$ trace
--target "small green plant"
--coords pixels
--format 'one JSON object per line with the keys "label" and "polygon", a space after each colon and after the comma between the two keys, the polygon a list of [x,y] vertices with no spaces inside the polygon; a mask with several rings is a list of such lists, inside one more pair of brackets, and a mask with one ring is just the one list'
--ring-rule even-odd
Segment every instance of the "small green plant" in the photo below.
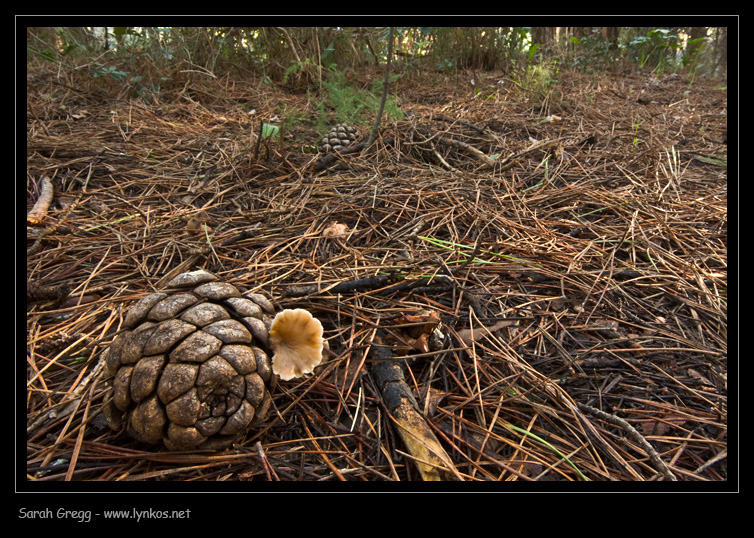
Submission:
{"label": "small green plant", "polygon": [[126,81],[129,75],[129,73],[119,70],[113,66],[106,66],[98,65],[92,70],[92,75],[96,78],[111,78],[114,80],[122,83]]}
{"label": "small green plant", "polygon": [[498,424],[508,428],[518,433],[530,438],[553,451],[556,454],[571,467],[575,470],[579,477],[584,481],[590,481],[583,473],[570,459],[567,455],[563,453],[550,443],[544,439],[529,431],[509,423],[498,420]]}
{"label": "small green plant", "polygon": [[452,60],[448,58],[444,58],[437,61],[436,64],[436,69],[444,74],[448,74],[452,73],[453,67],[454,65]]}
{"label": "small green plant", "polygon": [[641,124],[640,122],[634,122],[633,126],[634,134],[633,140],[632,143],[632,151],[634,151],[638,149],[638,145],[640,140],[638,134],[639,128]]}
{"label": "small green plant", "polygon": [[707,37],[700,37],[700,38],[689,40],[687,44],[687,51],[691,51],[691,54],[687,55],[685,54],[682,61],[684,66],[689,66],[690,74],[689,84],[693,84],[696,72],[699,65],[699,55],[706,46],[708,39]]}
{"label": "small green plant", "polygon": [[587,73],[592,73],[604,69],[615,62],[619,55],[620,51],[617,45],[608,40],[601,37],[599,33],[593,32],[581,37],[572,36],[569,40],[569,42],[573,48],[573,53],[568,56],[568,61],[570,66],[575,69]]}
{"label": "small green plant", "polygon": [[[160,87],[148,81],[144,81],[141,75],[132,75],[129,72],[118,69],[113,66],[104,66],[96,63],[94,68],[91,72],[94,78],[111,79],[117,82],[120,87],[127,89],[132,97],[146,97],[148,92],[157,93]],[[160,77],[158,82],[164,82],[169,79],[166,77]]]}
{"label": "small green plant", "polygon": [[263,123],[261,133],[263,141],[264,140],[271,138],[279,134],[279,130],[280,130],[279,126],[267,123]]}
{"label": "small green plant", "polygon": [[[383,81],[378,79],[374,80],[369,90],[357,87],[348,81],[347,76],[349,70],[331,72],[322,87],[323,95],[321,100],[315,104],[319,114],[318,129],[322,131],[333,122],[361,123],[370,121],[378,111],[381,98]],[[392,97],[388,96],[384,112],[388,116],[396,119],[401,117],[402,113]],[[401,75],[395,75],[391,80],[397,79]]]}
{"label": "small green plant", "polygon": [[539,48],[541,44],[537,43],[530,46],[528,54],[528,62],[531,63],[534,56]]}
{"label": "small green plant", "polygon": [[294,61],[286,70],[283,77],[283,83],[286,84],[289,80],[292,77],[296,79],[303,77],[309,76],[313,78],[314,74],[317,70],[317,66],[315,64],[309,57],[302,61]]}
{"label": "small green plant", "polygon": [[526,76],[522,84],[523,87],[530,91],[538,93],[545,97],[549,91],[551,86],[557,82],[554,77],[560,74],[556,61],[551,64],[541,64],[531,65],[528,67]]}
{"label": "small green plant", "polygon": [[637,60],[640,67],[644,67],[651,62],[657,70],[662,70],[666,65],[669,59],[673,58],[675,53],[681,46],[678,42],[678,36],[674,34],[669,30],[664,28],[654,28],[648,32],[647,36],[639,36],[633,39],[629,43],[629,47],[634,47],[637,51]]}

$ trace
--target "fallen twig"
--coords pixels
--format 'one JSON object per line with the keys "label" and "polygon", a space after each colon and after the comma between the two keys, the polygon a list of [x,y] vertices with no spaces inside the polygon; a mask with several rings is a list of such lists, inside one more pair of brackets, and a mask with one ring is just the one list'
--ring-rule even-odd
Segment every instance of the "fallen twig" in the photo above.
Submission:
{"label": "fallen twig", "polygon": [[372,373],[381,392],[385,406],[398,425],[398,433],[411,454],[424,481],[461,480],[451,460],[420,413],[418,405],[405,381],[401,366],[387,346],[379,332],[374,341],[374,345],[369,352],[372,363]]}
{"label": "fallen twig", "polygon": [[27,223],[34,225],[39,225],[45,216],[53,199],[54,191],[51,180],[47,176],[43,176],[40,195],[35,204],[27,216]]}
{"label": "fallen twig", "polygon": [[610,414],[585,404],[577,402],[579,409],[611,424],[621,427],[629,436],[633,440],[638,444],[646,451],[655,469],[661,474],[672,481],[677,481],[676,477],[667,465],[660,457],[656,450],[652,446],[636,429],[623,419],[612,414]]}

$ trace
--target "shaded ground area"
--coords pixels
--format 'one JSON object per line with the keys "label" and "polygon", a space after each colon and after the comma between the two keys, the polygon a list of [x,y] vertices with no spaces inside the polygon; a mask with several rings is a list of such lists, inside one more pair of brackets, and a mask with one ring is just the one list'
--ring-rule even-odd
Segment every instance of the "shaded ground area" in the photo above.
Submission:
{"label": "shaded ground area", "polygon": [[[468,480],[664,480],[717,481],[727,478],[727,92],[708,81],[634,74],[596,78],[565,75],[548,91],[528,90],[501,76],[479,75],[473,88],[463,78],[434,75],[398,84],[397,97],[407,117],[385,125],[371,154],[349,153],[328,163],[319,159],[312,107],[305,96],[230,77],[193,80],[148,102],[125,98],[101,79],[42,70],[30,72],[27,83],[27,209],[37,201],[45,176],[54,187],[54,203],[42,220],[27,231],[27,472],[30,479],[161,480],[410,480],[420,476],[374,381],[370,353],[378,328],[394,328],[414,316],[439,314],[441,338],[430,349],[417,345],[404,373],[419,410],[454,465],[452,478]],[[239,286],[271,294],[279,307],[307,307],[322,321],[331,352],[328,362],[305,381],[281,383],[274,395],[275,409],[266,427],[250,433],[242,444],[222,453],[177,454],[153,450],[107,428],[100,412],[105,392],[100,357],[123,321],[124,308],[180,271],[204,268]],[[259,120],[285,111],[300,110],[297,123],[283,126],[283,142],[256,143]]]}

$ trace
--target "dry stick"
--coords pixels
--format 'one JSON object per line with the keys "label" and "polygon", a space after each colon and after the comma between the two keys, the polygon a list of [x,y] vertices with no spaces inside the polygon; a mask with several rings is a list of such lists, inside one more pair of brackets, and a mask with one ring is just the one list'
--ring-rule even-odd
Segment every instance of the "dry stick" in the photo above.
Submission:
{"label": "dry stick", "polygon": [[[317,284],[295,286],[291,286],[283,292],[283,297],[301,297],[328,292],[332,294],[340,294],[352,291],[380,289],[379,295],[383,295],[400,291],[413,289],[437,280],[446,281],[438,276],[423,277],[413,280],[403,280],[395,282],[394,275],[377,275],[369,277],[337,283],[329,286],[323,287]],[[385,287],[392,282],[394,282],[391,286]]]}
{"label": "dry stick", "polygon": [[550,147],[560,142],[569,138],[564,136],[554,139],[534,142],[530,146],[523,150],[515,153],[507,157],[498,163],[495,164],[499,167],[498,172],[506,171],[511,168],[523,157],[530,153]]}
{"label": "dry stick", "polygon": [[[48,235],[56,231],[67,219],[72,210],[78,206],[84,194],[83,189],[82,191],[73,203],[68,206],[61,217],[59,218],[57,223],[47,227],[41,231],[32,246],[27,251],[27,256],[35,253],[42,248],[42,240]],[[32,211],[33,212],[39,202],[39,200]],[[91,169],[90,174],[91,176]]]}
{"label": "dry stick", "polygon": [[27,100],[27,105],[32,115],[39,124],[41,128],[45,135],[45,136],[49,137],[50,136],[44,124],[39,118],[35,112],[33,108],[31,103]]}
{"label": "dry stick", "polygon": [[647,453],[655,469],[661,474],[672,481],[677,481],[676,477],[649,442],[632,426],[628,422],[621,418],[592,407],[588,405],[577,402],[579,409],[605,421],[620,427],[628,433],[629,437],[639,444]]}
{"label": "dry stick", "polygon": [[375,289],[380,288],[389,283],[390,279],[388,276],[383,276],[377,275],[375,276],[338,283],[332,286],[323,288],[318,284],[295,286],[291,286],[283,292],[283,297],[300,297],[320,293],[328,292],[336,294],[365,289]]}
{"label": "dry stick", "polygon": [[461,480],[461,478],[449,457],[419,411],[419,407],[405,379],[401,366],[396,360],[392,352],[385,344],[382,335],[378,333],[375,338],[375,345],[369,350],[369,355],[373,362],[371,370],[388,411],[398,427],[398,433],[412,456],[423,481]]}
{"label": "dry stick", "polygon": [[257,138],[257,142],[254,149],[253,158],[254,162],[258,161],[259,154],[263,131],[263,121],[260,119],[259,133]]}
{"label": "dry stick", "polygon": [[459,170],[451,165],[435,150],[433,150],[433,153],[438,160],[439,161],[449,170],[455,173],[460,173],[460,170]]}
{"label": "dry stick", "polygon": [[[556,399],[561,401],[573,414],[579,421],[582,427],[580,429],[585,435],[590,436],[595,440],[599,442],[609,457],[618,464],[630,475],[637,480],[642,480],[641,475],[631,466],[625,460],[612,445],[607,442],[594,426],[579,410],[577,405],[570,396],[563,388],[556,384],[549,385],[549,382],[545,387],[546,391],[553,395]],[[535,370],[528,367],[527,370],[537,378],[541,378],[548,379]]]}
{"label": "dry stick", "polygon": [[256,441],[255,445],[259,457],[261,461],[267,477],[267,481],[280,481],[280,479],[276,474],[274,469],[267,458],[260,441]]}
{"label": "dry stick", "polygon": [[345,477],[340,472],[328,457],[325,450],[323,451],[316,438],[310,430],[306,422],[305,415],[302,415],[302,421],[301,423],[304,429],[309,436],[308,440],[314,445],[316,452],[330,469],[337,478],[341,481],[346,481]]}
{"label": "dry stick", "polygon": [[42,185],[40,195],[32,209],[27,216],[27,222],[36,225],[40,223],[44,218],[53,199],[54,190],[51,181],[47,176],[42,176]]}
{"label": "dry stick", "polygon": [[[73,474],[79,457],[88,419],[92,401],[91,397],[87,399],[87,400],[83,415],[79,432],[75,442],[70,461],[65,477],[65,481],[69,481],[72,480]],[[98,382],[98,378],[92,385],[90,394],[93,394]]]}
{"label": "dry stick", "polygon": [[456,147],[469,152],[474,157],[482,161],[488,166],[493,167],[498,162],[489,157],[479,150],[471,145],[460,141],[451,139],[444,137],[440,137],[439,141],[444,144]]}
{"label": "dry stick", "polygon": [[476,131],[481,134],[485,134],[485,128],[481,127],[469,122],[463,120],[450,118],[445,116],[433,116],[432,119],[434,121],[440,121],[447,122],[453,124],[457,124],[465,126],[470,128]]}
{"label": "dry stick", "polygon": [[364,152],[367,152],[376,138],[384,109],[389,87],[390,71],[391,61],[393,53],[394,33],[394,27],[389,27],[389,38],[387,59],[383,85],[383,93],[378,112],[369,137],[365,145]]}
{"label": "dry stick", "polygon": [[708,467],[721,460],[727,458],[727,448],[721,451],[720,453],[713,457],[693,472],[699,475],[703,471]]}
{"label": "dry stick", "polygon": [[[337,151],[332,151],[311,164],[311,172],[316,173],[324,170],[335,164],[339,160],[339,156],[358,152],[367,147],[366,141],[362,141],[348,146],[347,147]],[[390,143],[390,139],[385,141]]]}

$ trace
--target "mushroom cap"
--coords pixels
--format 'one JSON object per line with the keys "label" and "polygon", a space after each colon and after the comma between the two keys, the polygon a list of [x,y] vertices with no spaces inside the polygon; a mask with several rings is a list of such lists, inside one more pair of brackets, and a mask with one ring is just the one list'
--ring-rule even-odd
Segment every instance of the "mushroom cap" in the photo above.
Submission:
{"label": "mushroom cap", "polygon": [[270,347],[274,352],[272,359],[272,369],[281,379],[286,381],[312,372],[314,368],[321,363],[323,348],[323,329],[321,323],[307,311],[303,309],[286,309],[276,314],[269,332],[269,341]]}

